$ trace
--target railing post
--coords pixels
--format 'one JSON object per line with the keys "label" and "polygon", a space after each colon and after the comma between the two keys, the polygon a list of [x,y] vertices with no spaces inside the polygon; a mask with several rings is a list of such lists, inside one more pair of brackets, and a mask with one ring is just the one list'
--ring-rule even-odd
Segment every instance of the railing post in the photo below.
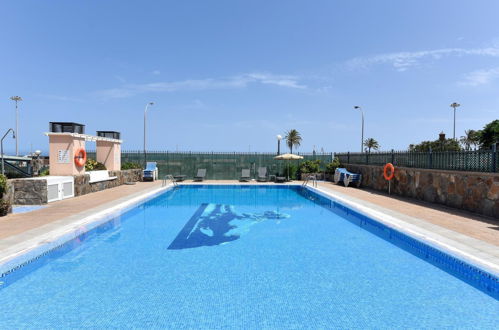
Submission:
{"label": "railing post", "polygon": [[350,152],[348,152],[347,155],[347,164],[351,163],[350,162]]}
{"label": "railing post", "polygon": [[393,164],[396,162],[394,161],[395,159],[394,149],[391,149],[391,163]]}
{"label": "railing post", "polygon": [[433,168],[433,160],[432,149],[430,146],[429,150],[428,159],[429,167],[430,169]]}
{"label": "railing post", "polygon": [[369,154],[369,152],[366,152],[366,165],[370,164],[369,163],[369,158],[368,160]]}
{"label": "railing post", "polygon": [[494,143],[492,147],[492,159],[491,170],[492,172],[496,172],[497,170],[497,147],[495,143]]}

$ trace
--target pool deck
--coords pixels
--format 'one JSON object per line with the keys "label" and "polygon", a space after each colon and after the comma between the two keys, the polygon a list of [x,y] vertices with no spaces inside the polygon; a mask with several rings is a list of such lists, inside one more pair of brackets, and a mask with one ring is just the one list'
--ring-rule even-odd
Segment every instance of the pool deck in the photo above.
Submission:
{"label": "pool deck", "polygon": [[[465,253],[479,259],[488,265],[487,269],[499,270],[499,220],[480,216],[471,213],[459,211],[442,206],[417,201],[412,199],[393,196],[370,190],[339,186],[328,182],[319,182],[317,190],[347,204],[356,205],[363,211],[386,215],[382,221],[393,219],[389,225],[409,231],[431,240],[437,241],[452,249]],[[135,185],[126,185],[78,197],[51,203],[45,208],[26,213],[13,214],[0,218],[0,263],[27,250],[28,246],[39,245],[50,240],[50,234],[56,234],[60,228],[75,228],[75,225],[81,225],[82,219],[89,219],[93,216],[141,199],[166,188],[161,186],[161,181],[151,183],[139,182]],[[180,184],[245,184],[249,185],[262,184],[254,182],[244,183],[229,180],[223,181],[207,180],[200,183],[186,182]],[[300,180],[289,184],[301,184]],[[264,184],[277,185],[274,183],[262,183]]]}

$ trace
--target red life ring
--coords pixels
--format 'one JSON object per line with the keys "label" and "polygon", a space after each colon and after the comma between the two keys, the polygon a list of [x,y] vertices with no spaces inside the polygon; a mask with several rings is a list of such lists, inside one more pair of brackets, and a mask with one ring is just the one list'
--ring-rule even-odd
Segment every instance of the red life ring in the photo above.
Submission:
{"label": "red life ring", "polygon": [[[383,175],[385,179],[389,181],[393,179],[394,175],[394,171],[395,169],[393,165],[394,164],[388,163],[386,164],[385,165],[383,171]],[[389,174],[388,175],[388,170],[391,173]]]}
{"label": "red life ring", "polygon": [[75,154],[74,161],[77,166],[82,167],[85,165],[87,159],[87,155],[85,149],[81,148],[78,148]]}

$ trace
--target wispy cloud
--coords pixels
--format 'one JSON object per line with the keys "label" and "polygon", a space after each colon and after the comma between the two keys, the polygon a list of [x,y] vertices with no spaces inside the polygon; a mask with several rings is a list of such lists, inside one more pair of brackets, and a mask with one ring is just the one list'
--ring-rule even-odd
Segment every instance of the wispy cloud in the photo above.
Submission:
{"label": "wispy cloud", "polygon": [[107,89],[96,92],[97,95],[106,98],[123,98],[133,96],[141,93],[152,92],[165,92],[209,90],[222,89],[245,88],[252,84],[274,85],[287,88],[302,89],[307,89],[306,85],[300,83],[298,77],[289,75],[277,75],[269,73],[249,73],[230,77],[215,79],[211,78],[203,79],[195,79],[167,82],[161,82],[141,84],[128,84],[117,88]]}
{"label": "wispy cloud", "polygon": [[153,73],[151,74],[155,75],[159,75],[162,73],[158,70],[155,70],[151,72]]}
{"label": "wispy cloud", "polygon": [[464,81],[460,82],[460,85],[467,86],[476,86],[488,84],[494,80],[499,78],[499,67],[494,67],[496,68],[478,70],[468,73],[465,77]]}
{"label": "wispy cloud", "polygon": [[437,60],[451,56],[470,56],[468,55],[484,56],[499,57],[499,47],[495,46],[493,47],[468,49],[462,48],[447,48],[409,52],[404,52],[388,53],[365,57],[358,57],[347,61],[347,67],[352,69],[365,68],[378,64],[386,64],[390,65],[398,71],[401,72],[408,70],[409,68],[418,66],[424,60]]}

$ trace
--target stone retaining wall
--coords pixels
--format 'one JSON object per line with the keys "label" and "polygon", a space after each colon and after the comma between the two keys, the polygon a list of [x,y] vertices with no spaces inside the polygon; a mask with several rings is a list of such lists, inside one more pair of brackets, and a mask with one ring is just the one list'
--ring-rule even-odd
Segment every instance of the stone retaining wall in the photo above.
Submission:
{"label": "stone retaining wall", "polygon": [[89,174],[82,175],[78,175],[74,176],[75,196],[79,196],[115,187],[122,185],[126,182],[134,182],[141,181],[142,177],[142,169],[133,169],[131,170],[113,171],[109,171],[109,176],[116,176],[117,179],[112,180],[93,183],[89,183],[90,178]]}
{"label": "stone retaining wall", "polygon": [[[7,182],[13,187],[13,191],[11,199],[12,204],[21,205],[39,205],[47,203],[47,180],[31,179],[12,179]],[[122,185],[126,182],[136,182],[141,180],[142,176],[142,169],[131,169],[133,170],[113,171],[109,171],[109,176],[116,176],[118,179],[94,183],[89,183],[90,178],[89,174],[74,176],[74,181],[75,197],[78,196],[115,187]]]}
{"label": "stone retaining wall", "polygon": [[47,184],[46,180],[40,180],[18,179],[11,179],[13,180],[8,180],[13,188],[13,204],[20,205],[39,205],[47,203]]}
{"label": "stone retaining wall", "polygon": [[[499,173],[486,173],[453,171],[397,167],[391,185],[392,194],[409,197],[440,204],[481,214],[494,217],[499,219]],[[350,171],[362,174],[362,186],[377,190],[388,191],[388,182],[383,178],[383,166],[345,164],[346,168]]]}

